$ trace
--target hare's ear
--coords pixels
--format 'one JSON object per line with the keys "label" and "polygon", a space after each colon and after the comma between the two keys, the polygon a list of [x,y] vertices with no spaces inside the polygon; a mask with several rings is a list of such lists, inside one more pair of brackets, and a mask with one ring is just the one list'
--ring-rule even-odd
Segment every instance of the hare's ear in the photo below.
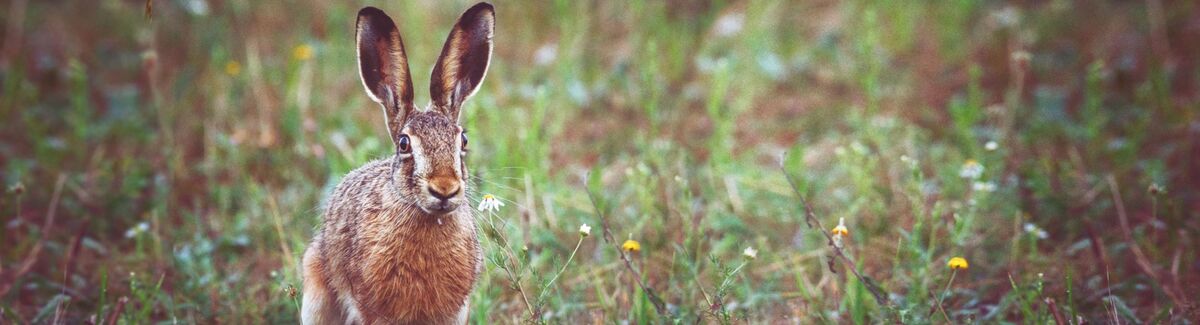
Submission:
{"label": "hare's ear", "polygon": [[383,106],[386,116],[386,124],[394,144],[398,141],[405,119],[415,108],[413,104],[413,88],[406,55],[400,34],[393,20],[381,10],[373,7],[365,7],[358,12],[356,27],[357,58],[360,67],[359,71],[362,82],[371,99]]}
{"label": "hare's ear", "polygon": [[485,77],[491,58],[495,17],[493,5],[486,3],[479,3],[467,10],[459,19],[451,31],[445,43],[437,63],[433,69],[430,89],[434,108],[453,119],[458,118],[462,102],[475,93]]}

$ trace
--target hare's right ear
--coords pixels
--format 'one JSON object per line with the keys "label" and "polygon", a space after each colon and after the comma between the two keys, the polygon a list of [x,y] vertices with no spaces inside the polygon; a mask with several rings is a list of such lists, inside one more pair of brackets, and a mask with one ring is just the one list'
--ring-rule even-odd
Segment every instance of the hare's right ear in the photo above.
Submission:
{"label": "hare's right ear", "polygon": [[406,55],[400,34],[393,20],[380,9],[372,7],[365,7],[358,12],[356,27],[357,56],[362,83],[371,99],[383,106],[385,112],[387,127],[394,144],[398,143],[402,127],[407,116],[415,110],[413,103],[413,88]]}
{"label": "hare's right ear", "polygon": [[492,5],[483,1],[473,6],[464,12],[452,29],[444,45],[439,58],[432,72],[430,88],[433,105],[432,109],[442,112],[449,118],[458,120],[462,103],[477,91],[487,72],[491,59],[495,21],[495,13]]}

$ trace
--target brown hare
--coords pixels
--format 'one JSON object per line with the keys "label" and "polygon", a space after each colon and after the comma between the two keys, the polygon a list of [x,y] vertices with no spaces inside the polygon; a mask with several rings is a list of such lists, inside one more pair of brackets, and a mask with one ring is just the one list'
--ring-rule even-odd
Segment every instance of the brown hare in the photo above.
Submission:
{"label": "brown hare", "polygon": [[357,54],[361,80],[370,98],[382,106],[396,155],[371,162],[349,173],[332,192],[325,206],[323,227],[314,237],[304,256],[302,324],[460,324],[466,321],[470,295],[482,266],[482,254],[475,223],[467,200],[466,133],[460,124],[462,103],[477,91],[488,69],[493,45],[494,7],[481,2],[467,10],[454,25],[433,70],[430,88],[432,100],[427,109],[417,110],[413,103],[413,88],[404,46],[394,21],[378,8],[367,7],[358,12],[356,27]]}

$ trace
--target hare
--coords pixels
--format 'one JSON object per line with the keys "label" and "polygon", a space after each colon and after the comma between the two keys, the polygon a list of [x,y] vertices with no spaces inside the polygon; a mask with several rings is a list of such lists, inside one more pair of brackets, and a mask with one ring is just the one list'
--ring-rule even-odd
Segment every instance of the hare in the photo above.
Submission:
{"label": "hare", "polygon": [[466,134],[460,123],[462,103],[477,91],[488,69],[493,45],[494,7],[481,2],[464,12],[452,29],[433,70],[430,89],[433,102],[419,112],[413,104],[413,89],[405,49],[394,21],[381,10],[369,6],[359,11],[356,24],[356,43],[360,77],[369,97],[382,106],[396,155],[371,162],[349,173],[328,197],[323,216],[323,227],[314,237],[303,257],[303,304],[300,316],[303,324],[460,324],[466,321],[470,294],[482,268],[482,253],[473,216],[467,200]]}

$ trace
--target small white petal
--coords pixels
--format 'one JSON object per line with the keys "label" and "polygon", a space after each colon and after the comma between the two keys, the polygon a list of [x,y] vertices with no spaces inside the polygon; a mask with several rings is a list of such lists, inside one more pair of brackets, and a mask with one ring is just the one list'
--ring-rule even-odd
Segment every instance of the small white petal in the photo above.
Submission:
{"label": "small white petal", "polygon": [[995,191],[996,187],[995,183],[991,182],[973,182],[973,189],[977,191],[984,192],[991,192]]}
{"label": "small white petal", "polygon": [[757,253],[758,251],[751,247],[747,247],[743,252],[743,256],[753,259],[757,257]]}

